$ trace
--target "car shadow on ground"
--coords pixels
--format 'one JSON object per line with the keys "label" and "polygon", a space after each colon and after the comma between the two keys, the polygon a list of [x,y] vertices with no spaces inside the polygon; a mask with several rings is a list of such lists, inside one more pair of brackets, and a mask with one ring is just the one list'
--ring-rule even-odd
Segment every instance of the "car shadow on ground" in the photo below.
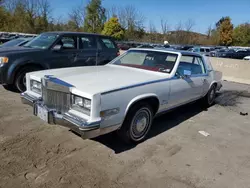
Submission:
{"label": "car shadow on ground", "polygon": [[[150,139],[174,127],[196,115],[205,110],[207,110],[198,102],[193,102],[195,103],[188,104],[171,111],[160,116],[155,118],[150,131],[149,134],[148,139]],[[118,136],[115,132],[109,134],[100,136],[96,138],[92,139],[93,140],[102,144],[113,150],[116,154],[129,150],[137,146],[135,145],[128,145],[123,142]]]}
{"label": "car shadow on ground", "polygon": [[[206,107],[205,109],[198,101],[196,102],[185,105],[167,113],[160,116],[155,119],[151,128],[148,139],[150,139],[164,132],[169,130],[174,127],[200,113],[203,111],[207,111]],[[217,94],[215,105],[218,105],[224,107],[237,107],[240,103],[239,99],[242,97],[246,98],[250,98],[250,93],[247,91],[227,90],[223,90]],[[121,141],[116,132],[114,132],[109,134],[105,135],[92,139],[93,140],[98,142],[106,146],[111,149],[117,154],[134,148],[137,145],[127,145]]]}
{"label": "car shadow on ground", "polygon": [[[199,101],[197,101],[177,108],[164,114],[160,116],[155,118],[150,131],[147,139],[150,139],[167,131],[177,126],[181,123],[204,111],[207,111],[208,109],[203,107]],[[136,147],[136,145],[128,145],[123,142],[118,136],[115,131],[111,133],[94,138],[92,140],[100,143],[113,150],[117,154],[127,151]],[[250,98],[250,93],[246,91],[241,91],[241,92],[234,90],[225,90],[218,93],[217,94],[215,105],[218,105],[224,107],[236,107],[240,103],[239,100],[240,97]]]}

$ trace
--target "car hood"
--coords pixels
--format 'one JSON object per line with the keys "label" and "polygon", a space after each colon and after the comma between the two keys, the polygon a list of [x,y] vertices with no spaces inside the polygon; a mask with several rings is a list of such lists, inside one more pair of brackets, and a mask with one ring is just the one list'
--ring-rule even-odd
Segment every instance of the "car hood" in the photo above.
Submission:
{"label": "car hood", "polygon": [[14,47],[4,47],[0,48],[0,54],[4,54],[17,53],[23,53],[28,52],[41,51],[41,49],[33,48],[23,47],[18,46]]}
{"label": "car hood", "polygon": [[54,77],[74,86],[77,90],[93,95],[99,93],[107,92],[121,88],[132,86],[143,83],[157,80],[167,78],[169,78],[170,74],[157,72],[152,71],[129,67],[114,65],[97,66],[79,67],[69,68],[55,69],[42,71],[31,73],[31,78],[36,79],[40,79],[45,76],[50,76]]}

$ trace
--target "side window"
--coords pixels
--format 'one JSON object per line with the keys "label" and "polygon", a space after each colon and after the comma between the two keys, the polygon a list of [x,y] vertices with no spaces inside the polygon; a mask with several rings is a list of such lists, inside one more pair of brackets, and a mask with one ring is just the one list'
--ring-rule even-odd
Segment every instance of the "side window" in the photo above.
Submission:
{"label": "side window", "polygon": [[114,49],[115,47],[114,43],[109,39],[107,38],[101,38],[101,42],[103,43],[106,48],[110,49]]}
{"label": "side window", "polygon": [[206,71],[203,60],[201,60],[203,59],[199,57],[195,57],[193,65],[192,72],[193,75],[198,74],[205,74],[206,72]]}
{"label": "side window", "polygon": [[80,37],[80,49],[95,49],[97,48],[97,44],[95,38],[92,36],[84,36]]}
{"label": "side window", "polygon": [[185,69],[186,70],[191,71],[191,73],[192,75],[205,74],[206,72],[205,66],[203,61],[201,57],[191,56],[182,56],[180,62],[180,63],[177,70],[180,74],[184,74]]}
{"label": "side window", "polygon": [[206,52],[210,52],[210,49],[206,49]]}
{"label": "side window", "polygon": [[62,37],[60,41],[59,40],[58,44],[62,45],[63,50],[66,50],[77,49],[77,41],[75,37],[68,37],[64,36],[66,37]]}
{"label": "side window", "polygon": [[200,48],[200,52],[205,52],[205,49],[204,48]]}

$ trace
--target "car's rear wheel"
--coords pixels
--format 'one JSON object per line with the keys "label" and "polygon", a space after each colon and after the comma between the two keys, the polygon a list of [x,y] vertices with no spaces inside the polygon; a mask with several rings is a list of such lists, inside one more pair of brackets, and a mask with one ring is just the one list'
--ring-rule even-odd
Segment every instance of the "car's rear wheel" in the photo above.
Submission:
{"label": "car's rear wheel", "polygon": [[206,107],[209,107],[214,104],[216,96],[216,86],[217,85],[213,84],[206,95],[203,100],[203,102]]}
{"label": "car's rear wheel", "polygon": [[15,78],[14,84],[15,86],[19,91],[19,92],[23,92],[26,91],[26,73],[40,70],[40,68],[38,67],[33,66],[29,67],[25,67],[19,70]]}
{"label": "car's rear wheel", "polygon": [[118,132],[122,139],[127,143],[139,143],[145,140],[151,127],[153,119],[153,112],[152,108],[149,104],[145,103],[139,103],[131,107],[128,113],[121,128]]}

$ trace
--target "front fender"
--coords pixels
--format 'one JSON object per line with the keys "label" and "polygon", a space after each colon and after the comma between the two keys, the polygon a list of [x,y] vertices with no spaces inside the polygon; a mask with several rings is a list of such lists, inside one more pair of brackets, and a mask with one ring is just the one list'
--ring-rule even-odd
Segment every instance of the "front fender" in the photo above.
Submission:
{"label": "front fender", "polygon": [[12,63],[8,69],[7,76],[7,82],[11,84],[12,83],[14,82],[14,78],[17,72],[21,67],[29,65],[36,65],[42,67],[43,69],[47,69],[47,67],[45,64],[34,62],[32,59],[28,58],[24,58],[26,57],[22,58],[16,60]]}
{"label": "front fender", "polygon": [[141,100],[152,97],[158,98],[157,99],[159,102],[159,99],[157,95],[153,93],[146,93],[148,94],[143,94],[135,97],[129,102],[126,108],[125,112],[124,116],[125,115],[124,117],[126,117],[128,111],[132,105]]}

